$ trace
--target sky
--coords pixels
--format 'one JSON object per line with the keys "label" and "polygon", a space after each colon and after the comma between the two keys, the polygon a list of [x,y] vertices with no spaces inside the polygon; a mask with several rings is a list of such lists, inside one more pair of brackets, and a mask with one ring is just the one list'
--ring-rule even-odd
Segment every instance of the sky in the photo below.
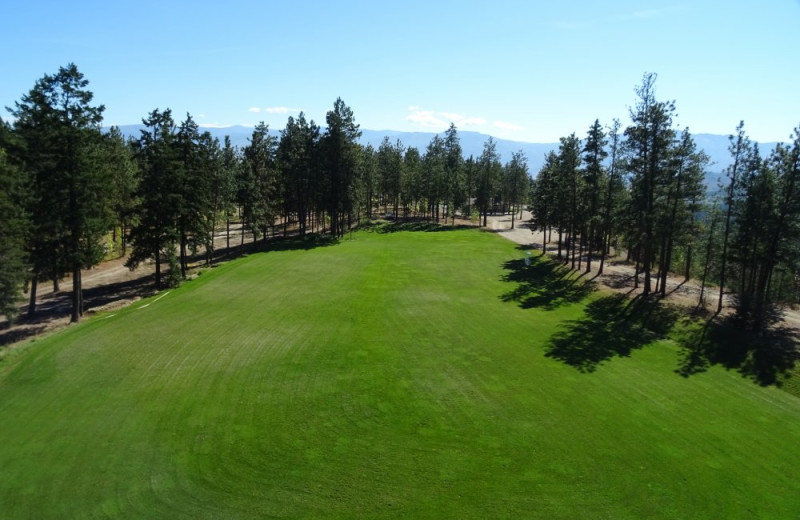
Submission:
{"label": "sky", "polygon": [[800,122],[800,0],[526,1],[491,0],[326,1],[71,1],[1,0],[0,107],[12,106],[42,77],[71,62],[85,75],[97,103],[105,106],[104,125],[138,124],[151,110],[170,108],[178,122],[189,112],[201,126],[254,125],[261,121],[278,130],[301,111],[321,125],[338,96],[354,111],[356,122],[367,130],[442,131],[453,121],[460,131],[475,131],[506,139],[529,142],[552,142],[575,131],[582,138],[595,118],[608,125],[617,117],[625,127],[636,98],[635,89],[646,72],[657,73],[656,96],[661,101],[676,101],[676,125],[696,133],[732,134],[741,119],[749,136],[756,141],[786,141]]}

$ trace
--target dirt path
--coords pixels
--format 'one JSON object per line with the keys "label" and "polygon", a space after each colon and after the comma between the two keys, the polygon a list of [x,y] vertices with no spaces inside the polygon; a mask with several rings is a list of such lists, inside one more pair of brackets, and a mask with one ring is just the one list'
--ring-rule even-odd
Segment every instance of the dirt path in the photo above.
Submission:
{"label": "dirt path", "polygon": [[[137,269],[132,271],[124,265],[127,258],[118,258],[106,261],[90,269],[82,271],[82,285],[87,315],[122,308],[142,298],[155,294],[155,265],[151,262],[140,265]],[[0,315],[0,356],[4,347],[66,328],[70,323],[71,295],[72,281],[70,276],[59,281],[59,291],[54,292],[52,283],[40,283],[37,289],[36,312],[31,318],[26,315],[29,297],[26,292],[19,306],[19,312],[14,324],[10,326],[4,316]],[[241,226],[237,224],[231,228],[231,250],[242,244]],[[215,248],[219,251],[226,249],[227,242],[225,230],[215,232]],[[252,243],[252,236],[246,233],[244,244]]]}
{"label": "dirt path", "polygon": [[[525,210],[522,219],[516,219],[514,229],[511,229],[511,215],[489,216],[487,222],[487,227],[513,242],[541,251],[544,234],[540,231],[532,232],[528,222],[532,215]],[[595,276],[595,281],[615,291],[635,295],[641,292],[641,285],[637,291],[633,287],[634,266],[619,258],[606,259],[603,275],[597,276],[598,262],[593,260],[592,269],[588,276]],[[700,295],[700,285],[696,280],[683,281],[683,277],[677,278],[670,275],[667,280],[667,301],[689,308],[696,308]],[[719,290],[712,287],[707,287],[704,293],[706,309],[711,312],[715,311],[718,303]],[[784,310],[783,324],[790,327],[800,329],[800,312],[788,308]],[[724,303],[730,311],[731,303],[727,295],[724,299]],[[554,250],[555,246],[551,243],[547,245],[549,252]]]}

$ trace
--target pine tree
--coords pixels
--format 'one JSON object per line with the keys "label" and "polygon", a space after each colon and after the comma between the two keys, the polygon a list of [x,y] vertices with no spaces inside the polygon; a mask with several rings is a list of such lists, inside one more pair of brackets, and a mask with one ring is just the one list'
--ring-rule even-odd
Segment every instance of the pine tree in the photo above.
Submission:
{"label": "pine tree", "polygon": [[165,262],[170,266],[169,277],[166,285],[173,285],[178,282],[179,268],[175,253],[180,234],[178,228],[179,209],[182,203],[176,172],[182,167],[176,144],[177,140],[175,124],[169,108],[162,112],[156,109],[143,120],[144,128],[136,145],[136,153],[142,177],[137,196],[141,201],[135,223],[131,230],[132,251],[125,265],[134,270],[142,262],[153,259],[155,268],[155,281],[157,290],[163,288],[161,264]]}
{"label": "pine tree", "polygon": [[126,142],[118,127],[112,126],[108,133],[104,135],[103,158],[103,164],[108,170],[108,174],[112,181],[112,189],[110,199],[110,205],[116,221],[113,231],[115,243],[117,226],[119,228],[120,256],[125,256],[127,252],[127,243],[128,233],[139,202],[137,193],[140,176],[134,155],[134,151],[130,144]]}
{"label": "pine tree", "polygon": [[296,120],[290,116],[285,128],[282,132],[277,151],[277,159],[284,188],[284,199],[286,207],[286,212],[293,212],[297,215],[300,235],[305,235],[307,228],[307,221],[309,212],[312,208],[314,200],[314,193],[313,184],[316,179],[316,173],[315,162],[317,158],[317,149],[319,145],[319,129],[313,121],[307,122],[302,111]]}
{"label": "pine tree", "polygon": [[724,222],[722,248],[719,279],[719,293],[717,313],[722,312],[723,304],[724,288],[727,281],[727,273],[728,245],[731,229],[735,198],[735,194],[738,187],[740,166],[745,163],[752,150],[752,146],[743,129],[744,123],[742,120],[737,127],[737,136],[729,136],[730,143],[729,148],[733,161],[726,171],[729,181],[725,203],[726,209],[726,214]]}
{"label": "pine tree", "polygon": [[398,139],[395,144],[391,143],[388,137],[385,137],[382,142],[377,152],[377,166],[378,174],[380,179],[381,191],[384,203],[385,213],[388,213],[388,207],[391,202],[392,205],[394,218],[398,218],[398,214],[403,176],[403,162],[404,148],[401,141]]}
{"label": "pine tree", "polygon": [[215,247],[214,241],[218,216],[223,210],[227,211],[230,202],[225,202],[226,188],[232,193],[232,186],[225,187],[226,183],[233,180],[225,177],[226,173],[223,163],[223,153],[218,139],[206,131],[199,134],[197,152],[196,180],[193,182],[196,192],[191,194],[196,205],[194,228],[194,234],[191,238],[190,245],[194,254],[200,246],[204,249],[206,258],[206,265],[210,265],[214,255]]}
{"label": "pine tree", "polygon": [[[739,290],[737,314],[753,329],[760,332],[768,326],[772,307],[777,300],[770,286],[776,269],[781,263],[797,268],[797,245],[800,240],[800,126],[795,131],[791,147],[779,144],[772,153],[768,165],[754,161],[756,167],[750,168],[751,174],[742,176],[742,197],[736,205],[743,208],[740,212],[740,235],[751,236],[751,240],[740,240],[740,244],[751,242],[752,251],[749,255],[747,247],[731,258],[739,261],[742,274]],[[747,162],[739,166],[748,171]]]}
{"label": "pine tree", "polygon": [[407,147],[403,159],[403,167],[404,175],[401,189],[402,197],[402,201],[404,209],[412,208],[417,214],[419,203],[424,197],[422,186],[422,160],[419,150],[414,147]]}
{"label": "pine tree", "polygon": [[69,271],[72,276],[72,299],[71,321],[78,322],[84,311],[82,289],[81,270],[99,262],[104,255],[99,240],[109,227],[108,200],[112,184],[101,163],[101,137],[100,128],[104,106],[92,106],[93,93],[87,89],[88,82],[74,64],[68,64],[53,75],[45,75],[10,111],[16,119],[14,127],[23,142],[25,168],[31,173],[33,194],[33,223],[31,247],[34,283],[45,274],[55,279]]}
{"label": "pine tree", "polygon": [[530,183],[528,171],[527,158],[523,151],[513,152],[511,160],[505,166],[503,171],[505,192],[504,198],[509,204],[512,217],[511,229],[515,228],[515,217],[518,210],[520,211],[524,202],[525,197],[529,191]]}
{"label": "pine tree", "polygon": [[258,237],[258,232],[265,240],[269,229],[273,224],[280,207],[277,167],[275,161],[276,148],[277,144],[275,138],[269,134],[267,125],[262,122],[254,128],[249,144],[245,148],[243,154],[243,184],[240,188],[242,196],[241,204],[245,221],[253,233],[255,242]]}
{"label": "pine tree", "polygon": [[[543,235],[541,255],[545,254],[548,241],[548,234],[554,225],[559,227],[561,211],[556,211],[557,204],[561,202],[558,198],[557,181],[558,158],[554,151],[550,151],[545,156],[544,163],[533,183],[531,191],[532,232],[541,231]],[[561,245],[559,240],[558,255],[560,259]]]}
{"label": "pine tree", "polygon": [[224,213],[226,224],[226,249],[230,250],[230,230],[231,218],[235,209],[235,205],[237,192],[237,184],[241,167],[241,156],[237,147],[232,146],[230,136],[225,135],[222,151],[222,163],[218,179],[214,182],[217,189],[217,194],[216,198],[218,211]]}
{"label": "pine tree", "polygon": [[438,220],[439,216],[439,208],[443,194],[445,163],[444,141],[438,135],[434,135],[427,147],[422,162],[422,181],[424,194],[426,201],[426,207],[425,214],[430,221]]}
{"label": "pine tree", "polygon": [[443,143],[445,160],[444,165],[444,177],[443,181],[448,211],[454,224],[456,210],[462,206],[466,198],[464,182],[464,170],[463,166],[464,162],[462,150],[456,126],[452,123],[444,135]]}
{"label": "pine tree", "polygon": [[600,195],[603,185],[607,183],[603,162],[609,154],[604,150],[607,144],[606,137],[599,120],[596,120],[587,132],[587,138],[583,148],[583,159],[585,166],[583,170],[582,186],[584,190],[583,200],[586,205],[588,222],[585,226],[586,232],[587,254],[586,273],[591,272],[592,254],[596,244],[600,244],[602,249],[602,241],[598,235],[601,226]]}
{"label": "pine tree", "polygon": [[602,248],[598,275],[603,274],[606,254],[609,254],[612,238],[615,234],[615,217],[619,210],[620,193],[625,189],[618,166],[620,154],[620,122],[615,118],[609,130],[608,137],[610,148],[610,163],[606,183],[602,214]]}
{"label": "pine tree", "polygon": [[655,228],[659,210],[663,207],[659,205],[661,194],[659,190],[669,172],[670,148],[673,144],[675,132],[672,128],[672,117],[675,110],[673,102],[658,102],[655,97],[655,74],[649,73],[644,76],[642,83],[636,90],[639,100],[631,112],[632,125],[625,129],[628,171],[631,176],[631,215],[633,244],[637,252],[637,266],[640,260],[644,278],[643,294],[648,296],[652,292],[651,271],[655,261],[658,244]]}
{"label": "pine tree", "polygon": [[7,141],[10,137],[10,130],[0,118],[0,314],[5,315],[9,322],[12,322],[17,312],[17,305],[21,292],[22,285],[27,275],[27,258],[25,247],[31,220],[26,210],[29,187],[23,171],[11,162],[6,151]]}
{"label": "pine tree", "polygon": [[662,296],[666,296],[666,287],[667,275],[671,267],[673,254],[676,243],[688,243],[691,239],[694,230],[693,217],[699,209],[699,201],[705,197],[704,171],[709,159],[703,152],[697,151],[695,143],[687,128],[681,134],[681,139],[672,150],[671,173],[666,179],[661,191],[665,192],[664,203],[657,222],[657,233],[660,238],[660,249],[659,270],[660,276],[659,291]]}
{"label": "pine tree", "polygon": [[580,141],[573,132],[570,136],[560,138],[557,172],[559,185],[564,189],[567,196],[567,202],[565,207],[561,208],[565,213],[562,217],[567,225],[568,243],[565,264],[571,258],[571,268],[575,270],[577,259],[576,251],[578,241],[577,237],[582,227],[585,217],[585,212],[580,195],[582,194],[582,180],[580,175],[581,149]]}
{"label": "pine tree", "polygon": [[496,147],[496,143],[491,136],[484,145],[483,151],[478,160],[478,170],[476,199],[476,203],[483,216],[483,226],[487,227],[488,213],[492,208],[501,175],[502,168]]}
{"label": "pine tree", "polygon": [[324,203],[331,220],[331,234],[336,237],[344,236],[344,218],[352,215],[354,186],[358,164],[358,147],[357,140],[361,133],[353,115],[353,111],[340,98],[336,99],[333,110],[329,111],[326,116],[327,128],[321,139],[321,156],[323,164],[324,179],[321,185],[324,195]]}

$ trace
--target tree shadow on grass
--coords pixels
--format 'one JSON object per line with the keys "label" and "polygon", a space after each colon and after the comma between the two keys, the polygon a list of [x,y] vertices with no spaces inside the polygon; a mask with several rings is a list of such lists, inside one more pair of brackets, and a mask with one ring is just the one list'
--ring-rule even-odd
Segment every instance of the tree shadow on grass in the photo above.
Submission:
{"label": "tree shadow on grass", "polygon": [[593,372],[599,364],[614,357],[628,357],[631,352],[659,339],[666,337],[680,316],[679,310],[675,306],[667,305],[655,298],[645,298],[640,296],[632,299],[620,294],[616,294],[597,299],[587,305],[584,318],[568,322],[562,331],[558,332],[552,337],[545,356],[559,360],[584,372]]}
{"label": "tree shadow on grass", "polygon": [[507,302],[518,302],[521,308],[542,308],[550,311],[563,305],[581,301],[595,290],[596,285],[557,261],[545,258],[531,258],[531,265],[526,265],[523,259],[506,261],[503,267],[508,273],[502,276],[503,281],[516,284],[514,289],[500,296],[501,300]]}
{"label": "tree shadow on grass", "polygon": [[[37,304],[36,311],[32,316],[25,313],[20,314],[14,321],[13,326],[7,322],[0,326],[0,347],[5,346],[33,338],[48,330],[48,324],[54,320],[67,319],[70,315],[72,303],[72,291],[61,291],[44,296]],[[83,289],[84,308],[87,314],[92,314],[104,309],[108,305],[121,301],[128,301],[152,295],[156,292],[153,288],[155,276],[151,274],[128,280]]]}
{"label": "tree shadow on grass", "polygon": [[339,239],[331,235],[327,234],[310,233],[303,236],[284,237],[274,237],[264,244],[259,250],[267,252],[274,251],[308,250],[335,245],[339,243]]}
{"label": "tree shadow on grass", "polygon": [[678,341],[683,350],[677,373],[685,377],[706,371],[710,366],[718,365],[730,370],[736,370],[743,376],[763,386],[773,385],[780,386],[782,378],[792,371],[800,358],[800,331],[787,327],[773,327],[759,334],[746,328],[735,316],[723,318],[713,318],[705,321],[703,325],[687,330]]}
{"label": "tree shadow on grass", "polygon": [[435,223],[419,219],[385,222],[387,221],[371,221],[361,226],[361,229],[382,234],[387,234],[405,231],[424,232],[435,232],[452,231],[468,229],[475,229],[475,227],[463,224],[456,225]]}
{"label": "tree shadow on grass", "polygon": [[[215,261],[220,261],[244,255],[265,252],[303,250],[308,250],[335,245],[341,242],[339,238],[329,235],[330,234],[308,233],[303,236],[296,235],[287,237],[277,236],[271,237],[266,240],[262,239],[256,242],[251,242],[240,245],[233,245],[229,248],[220,248],[215,251]],[[201,255],[195,255],[191,260],[198,261],[202,261],[205,257]]]}

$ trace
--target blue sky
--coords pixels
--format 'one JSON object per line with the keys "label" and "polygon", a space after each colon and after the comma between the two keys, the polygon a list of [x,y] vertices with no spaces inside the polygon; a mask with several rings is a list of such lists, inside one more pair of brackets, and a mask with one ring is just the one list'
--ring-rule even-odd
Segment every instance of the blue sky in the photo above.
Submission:
{"label": "blue sky", "polygon": [[298,1],[204,2],[106,0],[101,2],[0,0],[4,20],[0,34],[0,106],[11,106],[43,76],[72,61],[86,75],[97,102],[106,105],[105,124],[134,124],[155,108],[171,108],[179,120],[189,111],[204,126],[252,125],[262,120],[278,130],[300,109],[320,124],[338,96],[352,108],[361,127],[375,130],[440,131],[452,121],[460,128],[520,141],[551,142],[574,131],[582,138],[595,118],[606,124],[616,117],[627,124],[629,107],[636,102],[634,89],[645,72],[657,72],[657,98],[676,101],[679,127],[689,126],[694,133],[731,134],[741,118],[750,137],[759,141],[786,140],[800,121],[800,0],[654,1],[401,1]]}

